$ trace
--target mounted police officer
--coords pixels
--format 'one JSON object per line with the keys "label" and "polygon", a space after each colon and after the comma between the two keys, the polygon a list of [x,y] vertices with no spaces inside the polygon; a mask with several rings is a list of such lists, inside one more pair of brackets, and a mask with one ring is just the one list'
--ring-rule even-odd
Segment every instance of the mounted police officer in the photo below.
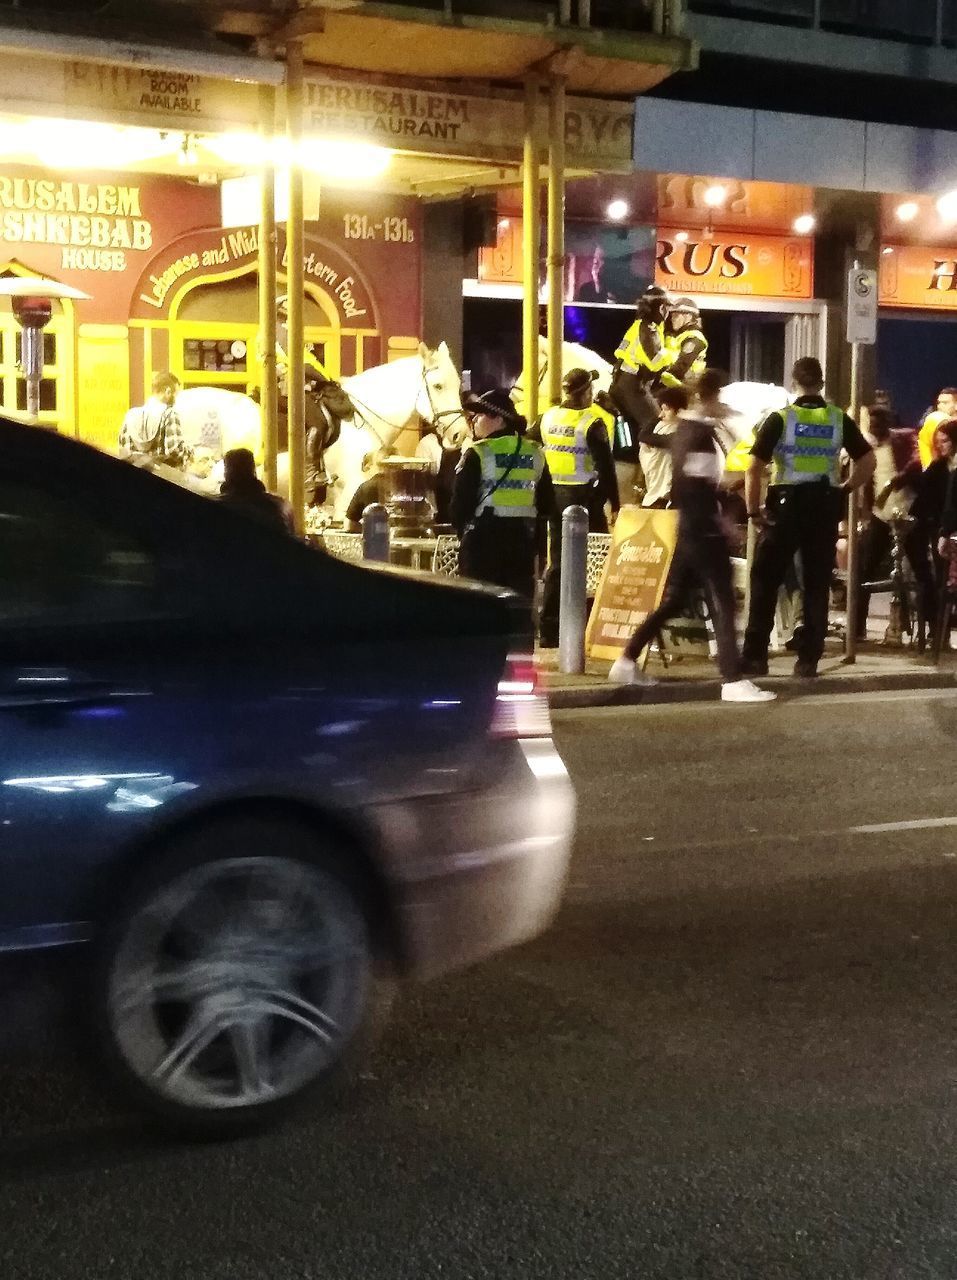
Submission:
{"label": "mounted police officer", "polygon": [[[767,675],[769,639],[774,619],[778,590],[796,553],[800,552],[803,583],[803,626],[798,633],[796,676],[815,677],[827,634],[830,589],[838,532],[847,493],[869,482],[875,469],[875,455],[854,420],[823,398],[823,372],[817,359],[806,357],[795,362],[791,385],[796,397],[788,410],[772,413],[757,431],[746,479],[748,519],[757,523],[760,532],[752,569],[750,610],[743,649],[744,672],[749,675]],[[765,509],[761,510],[761,490],[767,466],[772,470]],[[841,482],[841,450],[852,459],[848,480]]]}
{"label": "mounted police officer", "polygon": [[674,361],[676,353],[666,345],[665,321],[672,304],[666,290],[655,284],[647,288],[638,303],[636,319],[624,335],[616,351],[616,367],[611,389],[612,399],[636,434],[657,420],[658,412],[653,393],[661,386],[664,372]]}
{"label": "mounted police officer", "polygon": [[558,643],[563,512],[570,506],[581,505],[588,511],[590,532],[607,533],[609,527],[605,509],[607,504],[614,519],[620,508],[618,485],[607,424],[607,414],[594,404],[593,387],[596,373],[580,368],[569,370],[563,379],[564,398],[561,405],[548,409],[541,418],[539,430],[553,489],[554,503],[549,520],[550,542],[550,566],[546,576],[540,626],[543,647],[555,647]]}
{"label": "mounted police officer", "polygon": [[693,384],[707,367],[708,341],[703,332],[700,311],[693,299],[689,297],[679,297],[672,304],[665,323],[664,333],[665,347],[671,354],[673,360],[661,375],[663,384],[672,387]]}
{"label": "mounted police officer", "polygon": [[480,396],[467,396],[462,407],[471,419],[474,442],[466,448],[456,475],[451,507],[452,522],[461,537],[460,567],[463,575],[511,589],[529,600],[534,596],[537,517],[551,509],[551,482],[541,446],[525,437],[526,422],[517,412],[506,390],[493,389]]}

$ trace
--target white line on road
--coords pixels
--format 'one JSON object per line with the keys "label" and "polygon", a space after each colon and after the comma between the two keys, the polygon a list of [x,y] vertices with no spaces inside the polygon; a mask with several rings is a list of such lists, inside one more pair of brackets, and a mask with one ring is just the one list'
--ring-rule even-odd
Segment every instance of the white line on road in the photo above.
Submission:
{"label": "white line on road", "polygon": [[873,824],[850,827],[848,831],[852,834],[877,834],[901,831],[912,831],[938,828],[957,827],[957,815],[948,817],[928,818],[878,824]]}

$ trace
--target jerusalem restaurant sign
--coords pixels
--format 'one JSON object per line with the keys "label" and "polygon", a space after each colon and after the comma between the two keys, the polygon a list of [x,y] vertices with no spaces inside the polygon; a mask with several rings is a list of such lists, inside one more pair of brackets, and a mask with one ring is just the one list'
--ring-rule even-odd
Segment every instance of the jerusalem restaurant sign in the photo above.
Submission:
{"label": "jerusalem restaurant sign", "polygon": [[957,248],[941,248],[918,246],[886,246],[880,260],[879,281],[879,304],[887,307],[957,310]]}
{"label": "jerusalem restaurant sign", "polygon": [[813,239],[806,237],[792,237],[715,232],[709,235],[702,231],[690,232],[659,228],[656,252],[655,282],[673,292],[756,297],[785,300],[808,300],[813,298]]}

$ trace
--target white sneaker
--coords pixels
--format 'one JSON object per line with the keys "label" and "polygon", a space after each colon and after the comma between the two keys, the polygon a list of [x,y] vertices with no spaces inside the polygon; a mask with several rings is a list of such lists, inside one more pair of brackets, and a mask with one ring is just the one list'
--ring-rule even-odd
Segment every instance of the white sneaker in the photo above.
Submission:
{"label": "white sneaker", "polygon": [[639,670],[636,663],[622,654],[612,665],[609,672],[608,679],[611,683],[622,685],[635,685],[649,687],[656,684],[655,679],[644,671]]}
{"label": "white sneaker", "polygon": [[748,679],[742,679],[732,682],[727,682],[722,685],[721,697],[724,702],[750,703],[769,702],[776,699],[777,694],[760,688]]}

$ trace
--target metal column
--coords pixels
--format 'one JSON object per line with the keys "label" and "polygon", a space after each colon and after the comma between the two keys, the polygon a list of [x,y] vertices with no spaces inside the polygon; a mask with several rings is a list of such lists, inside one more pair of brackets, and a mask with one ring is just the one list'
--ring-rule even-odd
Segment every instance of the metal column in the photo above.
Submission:
{"label": "metal column", "polygon": [[549,153],[548,176],[548,378],[547,395],[550,406],[561,402],[562,363],[562,348],[564,325],[564,305],[565,246],[564,235],[565,176],[565,81],[558,76],[549,80]]}
{"label": "metal column", "polygon": [[287,361],[288,378],[289,492],[297,532],[302,533],[304,528],[305,498],[304,263],[304,210],[301,153],[303,110],[303,53],[301,41],[293,40],[287,46],[286,96],[287,108],[287,137],[290,155],[288,216],[286,240],[286,269],[288,304],[288,340]]}
{"label": "metal column", "polygon": [[275,92],[272,86],[260,87],[260,110],[263,137],[267,146],[260,177],[261,200],[258,253],[259,311],[259,335],[262,382],[260,403],[263,427],[265,485],[273,493],[277,490],[278,407],[276,341],[277,327],[277,239],[275,213],[275,170],[270,150],[275,128]]}
{"label": "metal column", "polygon": [[523,165],[523,385],[525,389],[524,413],[530,423],[536,420],[539,413],[539,381],[540,377],[539,340],[540,242],[541,228],[541,178],[540,169],[541,153],[539,119],[540,81],[531,76],[526,83],[524,158]]}
{"label": "metal column", "polygon": [[[858,523],[859,517],[859,495],[857,491],[849,493],[847,523],[846,625],[844,664],[855,664],[857,655],[858,589],[860,576]],[[852,343],[851,348],[851,415],[857,422],[862,398],[862,352],[860,343]]]}

